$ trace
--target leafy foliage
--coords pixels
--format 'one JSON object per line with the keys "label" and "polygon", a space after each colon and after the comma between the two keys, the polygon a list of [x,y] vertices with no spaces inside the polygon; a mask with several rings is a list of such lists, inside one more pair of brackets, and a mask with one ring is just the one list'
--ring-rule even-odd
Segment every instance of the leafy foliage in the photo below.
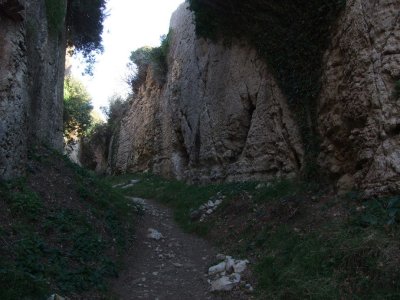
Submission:
{"label": "leafy foliage", "polygon": [[131,63],[131,70],[135,64],[136,70],[132,71],[128,78],[128,83],[132,88],[133,92],[136,93],[141,85],[145,82],[148,70],[150,66],[153,73],[155,81],[156,80],[162,85],[165,81],[166,76],[168,71],[168,64],[167,59],[172,31],[170,30],[168,34],[161,37],[161,46],[153,48],[146,46],[138,49],[132,52],[130,57]]}
{"label": "leafy foliage", "polygon": [[75,79],[71,77],[66,77],[64,87],[64,135],[68,141],[78,138],[83,136],[89,128],[92,122],[91,112],[93,108],[91,104],[91,100],[89,95],[82,83]]}
{"label": "leafy foliage", "polygon": [[158,47],[152,49],[151,56],[152,66],[156,76],[156,79],[163,83],[165,79],[166,75],[168,71],[168,63],[167,58],[170,45],[170,41],[172,36],[172,31],[170,30],[168,34],[161,37],[161,45]]}
{"label": "leafy foliage", "polygon": [[190,8],[195,14],[197,35],[212,39],[222,38],[228,43],[234,39],[241,39],[246,41],[257,49],[260,56],[269,64],[288,99],[289,104],[298,119],[303,139],[306,146],[306,175],[316,176],[315,159],[318,148],[318,138],[316,130],[316,101],[321,87],[322,57],[324,52],[328,46],[330,33],[333,26],[344,6],[346,0],[317,0],[303,1],[291,0],[285,1],[263,0],[239,1],[240,0],[225,1],[189,0]]}
{"label": "leafy foliage", "polygon": [[81,52],[87,59],[94,59],[93,54],[95,51],[103,51],[101,35],[103,31],[103,22],[106,16],[105,8],[106,4],[106,0],[73,0],[68,1],[67,12],[67,17],[66,21],[68,41],[69,46],[74,46],[76,50]]}
{"label": "leafy foliage", "polygon": [[130,58],[131,62],[129,65],[130,69],[132,70],[128,77],[127,82],[130,86],[135,94],[137,93],[141,85],[145,82],[148,68],[151,62],[151,55],[153,48],[146,46],[144,46],[132,52]]}

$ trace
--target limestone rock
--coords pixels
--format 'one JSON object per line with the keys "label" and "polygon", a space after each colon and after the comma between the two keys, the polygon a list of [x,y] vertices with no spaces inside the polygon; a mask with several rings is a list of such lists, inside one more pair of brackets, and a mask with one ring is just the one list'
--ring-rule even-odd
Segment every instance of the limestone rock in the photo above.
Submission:
{"label": "limestone rock", "polygon": [[[172,34],[168,57],[169,70],[164,82],[157,81],[152,70],[148,69],[146,81],[139,89],[113,138],[108,164],[113,172],[151,171],[155,173],[195,183],[200,182],[257,180],[262,181],[296,176],[303,168],[304,144],[300,138],[299,129],[288,107],[286,99],[272,73],[264,61],[259,58],[255,49],[240,41],[233,41],[229,48],[222,41],[216,42],[196,37],[193,16],[184,3],[174,14],[171,21]],[[400,79],[400,23],[398,19],[400,4],[399,0],[348,0],[340,18],[332,29],[332,39],[322,61],[321,91],[317,103],[317,128],[321,142],[318,163],[337,184],[339,193],[352,189],[363,190],[365,197],[399,193],[400,189],[400,97],[394,93],[396,84]]]}
{"label": "limestone rock", "polygon": [[48,29],[45,0],[0,0],[0,179],[9,179],[24,175],[29,142],[44,143],[58,150],[62,150],[63,142],[62,138],[63,118],[63,89],[66,40],[65,35],[56,36],[51,34]]}
{"label": "limestone rock", "polygon": [[159,240],[163,238],[163,236],[160,232],[155,229],[151,228],[149,228],[148,231],[149,232],[147,236],[148,238],[156,240]]}
{"label": "limestone rock", "polygon": [[210,275],[214,275],[218,273],[220,273],[224,271],[225,271],[226,267],[226,262],[224,262],[226,261],[222,262],[216,265],[209,268],[208,273]]}
{"label": "limestone rock", "polygon": [[355,189],[365,191],[364,197],[400,192],[400,137],[399,133],[400,115],[400,103],[394,94],[395,82],[400,79],[400,25],[399,20],[400,2],[396,0],[349,0],[340,19],[329,49],[325,55],[322,90],[320,95],[318,112],[319,118],[319,130],[322,141],[319,163],[333,177],[339,179],[338,186],[353,185]]}
{"label": "limestone rock", "polygon": [[218,180],[262,180],[274,178],[295,176],[302,167],[303,151],[297,127],[287,106],[286,100],[266,65],[257,55],[255,50],[238,42],[227,48],[222,42],[215,43],[196,37],[192,14],[184,3],[174,14],[171,21],[172,37],[168,58],[169,70],[165,84],[161,85],[154,79],[153,72],[149,70],[146,81],[138,92],[121,124],[121,130],[116,134],[112,148],[116,150],[110,162],[114,172],[138,171],[149,170],[155,173],[192,182],[206,182]]}
{"label": "limestone rock", "polygon": [[235,273],[241,273],[245,271],[247,267],[247,264],[250,262],[247,260],[238,260],[237,262],[236,260],[233,266],[233,269]]}
{"label": "limestone rock", "polygon": [[240,283],[241,278],[242,277],[238,274],[235,273],[228,276],[224,276],[215,280],[211,283],[211,291],[229,291],[231,290]]}

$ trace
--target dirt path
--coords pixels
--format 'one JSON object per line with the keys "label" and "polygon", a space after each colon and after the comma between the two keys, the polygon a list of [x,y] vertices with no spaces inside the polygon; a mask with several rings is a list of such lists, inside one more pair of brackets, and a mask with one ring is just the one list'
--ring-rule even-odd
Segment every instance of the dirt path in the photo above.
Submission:
{"label": "dirt path", "polygon": [[[171,210],[153,201],[144,200],[145,213],[137,227],[135,246],[127,257],[126,268],[120,275],[119,279],[113,285],[114,292],[121,300],[140,299],[157,299],[162,300],[166,299],[177,300],[212,299],[227,299],[227,297],[216,296],[209,292],[209,285],[205,275],[209,266],[215,261],[216,250],[205,241],[197,237],[183,232],[173,220]],[[148,237],[150,228],[154,229],[161,233],[163,237],[159,240]],[[234,300],[239,298],[228,297]]]}

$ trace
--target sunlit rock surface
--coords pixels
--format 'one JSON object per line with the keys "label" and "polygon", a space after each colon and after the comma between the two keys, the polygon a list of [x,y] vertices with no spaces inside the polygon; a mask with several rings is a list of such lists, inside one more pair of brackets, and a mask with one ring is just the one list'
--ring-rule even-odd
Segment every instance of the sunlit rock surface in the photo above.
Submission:
{"label": "sunlit rock surface", "polygon": [[258,58],[255,51],[246,45],[237,42],[228,47],[221,44],[196,38],[192,14],[182,5],[172,17],[171,26],[173,35],[168,59],[169,71],[166,82],[163,86],[154,81],[151,71],[121,125],[121,129],[115,139],[112,163],[114,170],[120,172],[149,170],[164,175],[194,182],[205,182],[213,180],[264,180],[279,177],[295,176],[302,167],[303,151],[297,127],[287,107],[286,100],[264,62]]}

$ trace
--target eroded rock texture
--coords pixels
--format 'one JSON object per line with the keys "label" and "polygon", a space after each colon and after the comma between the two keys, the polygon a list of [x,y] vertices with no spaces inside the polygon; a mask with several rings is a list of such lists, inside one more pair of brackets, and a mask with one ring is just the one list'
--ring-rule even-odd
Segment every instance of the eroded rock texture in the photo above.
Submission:
{"label": "eroded rock texture", "polygon": [[[26,47],[24,41],[25,37],[24,26],[22,20],[16,20],[11,17],[12,8],[18,7],[19,3],[11,6],[11,3],[0,2],[0,178],[4,177],[9,178],[15,174],[21,173],[23,166],[19,163],[25,160],[26,154],[26,145],[27,141],[26,129],[27,95],[25,87],[25,76],[27,68],[26,57]],[[3,5],[8,4],[7,9]],[[21,16],[20,11],[17,15]]]}
{"label": "eroded rock texture", "polygon": [[169,71],[166,84],[160,85],[149,72],[146,82],[140,90],[122,124],[118,136],[114,137],[112,165],[116,172],[149,170],[161,174],[195,182],[199,181],[269,179],[296,175],[302,167],[303,151],[298,129],[286,104],[286,100],[264,62],[258,58],[255,51],[246,45],[235,42],[229,47],[201,39],[196,38],[192,14],[182,5],[172,18],[171,25],[173,35],[169,55]]}
{"label": "eroded rock texture", "polygon": [[331,46],[325,57],[326,64],[323,79],[323,86],[319,104],[319,128],[322,141],[321,153],[318,161],[332,177],[339,179],[338,187],[347,189],[354,188],[365,191],[365,196],[377,195],[398,192],[400,188],[400,100],[394,93],[396,81],[400,79],[400,0],[348,0],[346,10],[339,21],[339,27],[332,41]]}
{"label": "eroded rock texture", "polygon": [[65,36],[49,33],[46,17],[45,1],[13,0],[0,0],[0,179],[8,179],[23,175],[29,140],[33,142],[43,142],[61,151],[62,143],[62,110],[63,80],[65,49]]}

